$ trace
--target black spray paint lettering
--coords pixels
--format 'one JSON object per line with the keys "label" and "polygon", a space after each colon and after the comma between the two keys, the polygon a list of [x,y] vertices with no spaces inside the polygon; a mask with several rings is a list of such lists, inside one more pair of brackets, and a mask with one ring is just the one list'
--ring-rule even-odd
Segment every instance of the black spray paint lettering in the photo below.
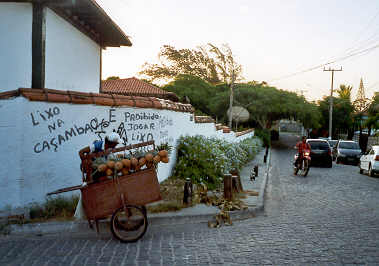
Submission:
{"label": "black spray paint lettering", "polygon": [[115,109],[110,109],[109,112],[109,122],[115,122],[117,121],[113,119],[112,121],[113,116],[114,117],[116,117],[116,115],[112,113],[117,110]]}
{"label": "black spray paint lettering", "polygon": [[141,130],[155,130],[155,123],[146,124],[140,123],[142,124],[136,124],[128,123],[127,126],[127,130],[129,131],[134,130],[132,131]]}
{"label": "black spray paint lettering", "polygon": [[30,113],[33,126],[36,126],[40,124],[40,119],[41,117],[43,121],[46,121],[60,114],[60,109],[56,106],[52,108],[47,109],[49,110],[44,110],[43,112],[37,111],[36,114]]}
{"label": "black spray paint lettering", "polygon": [[123,141],[123,144],[126,145],[128,141],[128,140],[124,124],[125,123],[121,122],[116,132],[117,132],[117,133]]}
{"label": "black spray paint lettering", "polygon": [[34,147],[34,152],[36,153],[40,153],[46,150],[54,150],[56,153],[59,146],[68,141],[73,137],[88,133],[89,131],[93,132],[89,124],[88,123],[83,127],[79,127],[75,125],[71,128],[67,130],[65,130],[64,134],[58,134],[57,137],[50,139],[50,141],[46,140],[36,143]]}
{"label": "black spray paint lettering", "polygon": [[146,141],[154,140],[154,137],[152,133],[142,134],[144,133],[132,133],[131,137],[131,141],[148,142]]}
{"label": "black spray paint lettering", "polygon": [[56,130],[56,126],[58,126],[58,128],[62,127],[62,126],[64,123],[64,121],[60,119],[57,119],[57,122],[52,123],[54,124],[49,124],[48,127],[50,133],[52,133],[52,131]]}
{"label": "black spray paint lettering", "polygon": [[173,126],[173,122],[172,118],[165,117],[161,117],[163,118],[159,120],[159,124],[160,128],[163,128],[167,126]]}
{"label": "black spray paint lettering", "polygon": [[95,135],[96,133],[101,141],[102,139],[102,134],[105,134],[106,133],[105,128],[109,127],[110,123],[110,122],[103,119],[102,120],[98,125],[96,128]]}
{"label": "black spray paint lettering", "polygon": [[166,130],[164,131],[160,131],[160,138],[163,139],[161,138],[166,138],[170,135],[168,135],[168,131]]}
{"label": "black spray paint lettering", "polygon": [[131,121],[129,122],[140,120],[156,120],[160,118],[159,114],[157,113],[148,113],[144,112],[133,114],[135,113],[126,112],[124,113],[125,117],[125,122]]}

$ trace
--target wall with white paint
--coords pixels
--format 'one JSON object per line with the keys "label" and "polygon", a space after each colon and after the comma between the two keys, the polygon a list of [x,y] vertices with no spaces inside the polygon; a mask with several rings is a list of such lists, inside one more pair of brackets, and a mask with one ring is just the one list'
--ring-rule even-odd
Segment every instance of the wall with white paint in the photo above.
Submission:
{"label": "wall with white paint", "polygon": [[[134,108],[130,107],[116,107],[60,103],[38,102],[29,101],[23,97],[16,98],[0,101],[0,110],[2,114],[0,122],[0,138],[7,144],[0,147],[0,159],[7,167],[6,171],[0,171],[0,196],[0,209],[10,204],[14,207],[26,205],[30,203],[44,201],[46,193],[61,188],[81,184],[82,179],[79,167],[81,161],[78,155],[80,149],[91,144],[96,139],[104,139],[107,132],[117,131],[125,144],[132,144],[155,139],[156,144],[167,142],[174,147],[178,138],[183,135],[201,135],[224,138],[230,141],[241,140],[254,134],[250,133],[236,139],[234,132],[226,134],[216,131],[214,123],[197,124],[193,122],[192,114],[166,110]],[[170,175],[176,159],[176,153],[174,150],[168,164],[160,163],[158,169],[158,178],[161,182]]]}
{"label": "wall with white paint", "polygon": [[20,87],[31,87],[32,71],[32,37],[32,5],[29,3],[0,3],[0,84],[0,92],[17,89]]}
{"label": "wall with white paint", "polygon": [[22,123],[22,119],[23,105],[20,103],[26,100],[20,97],[12,101],[14,103],[10,105],[8,101],[0,101],[0,138],[1,142],[0,151],[0,160],[2,163],[2,169],[0,172],[0,209],[1,209],[7,206],[18,206],[22,205],[21,198],[21,191],[24,186],[22,175],[22,150],[20,149],[24,142],[25,133],[19,130]]}
{"label": "wall with white paint", "polygon": [[101,50],[100,46],[84,34],[78,30],[71,24],[59,16],[51,9],[47,8],[46,13],[46,43],[45,82],[45,87],[50,89],[69,90],[75,90],[83,92],[99,92],[100,82],[100,62]]}

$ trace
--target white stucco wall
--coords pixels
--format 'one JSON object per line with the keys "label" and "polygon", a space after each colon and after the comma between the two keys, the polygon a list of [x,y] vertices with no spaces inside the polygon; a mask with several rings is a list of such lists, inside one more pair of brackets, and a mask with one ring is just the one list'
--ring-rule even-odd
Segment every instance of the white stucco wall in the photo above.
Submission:
{"label": "white stucco wall", "polygon": [[[61,188],[81,184],[80,159],[77,153],[80,149],[91,144],[95,139],[104,138],[106,133],[116,130],[127,145],[153,139],[157,145],[166,142],[173,146],[181,135],[195,135],[200,134],[210,137],[219,137],[232,141],[236,140],[234,132],[226,134],[216,130],[214,123],[204,124],[197,124],[191,121],[192,114],[165,110],[133,108],[129,107],[111,107],[103,106],[40,102],[33,102],[21,97],[0,101],[0,113],[5,114],[0,117],[0,139],[4,140],[5,145],[0,146],[1,161],[6,165],[6,170],[0,172],[0,209],[8,205],[15,207],[24,206],[33,202],[44,202],[46,193]],[[161,182],[169,176],[176,160],[176,153],[174,149],[168,164],[160,163],[158,169],[158,178]],[[254,134],[251,132],[237,139],[241,140]]]}
{"label": "white stucco wall", "polygon": [[23,106],[19,103],[25,99],[18,98],[13,101],[14,104],[10,104],[6,101],[0,101],[0,137],[1,141],[0,156],[3,167],[0,173],[0,208],[3,208],[8,205],[11,206],[18,206],[22,205],[21,200],[21,191],[24,186],[23,179],[21,164],[22,166],[22,150],[19,148],[23,145],[25,133],[21,130],[22,110]]}
{"label": "white stucco wall", "polygon": [[31,87],[32,71],[32,5],[28,3],[0,3],[0,84],[0,92],[17,89],[20,87]]}
{"label": "white stucco wall", "polygon": [[46,40],[45,83],[45,87],[50,89],[69,90],[75,90],[85,92],[99,92],[100,80],[100,64],[101,48],[93,41],[49,8],[47,8],[46,17]]}

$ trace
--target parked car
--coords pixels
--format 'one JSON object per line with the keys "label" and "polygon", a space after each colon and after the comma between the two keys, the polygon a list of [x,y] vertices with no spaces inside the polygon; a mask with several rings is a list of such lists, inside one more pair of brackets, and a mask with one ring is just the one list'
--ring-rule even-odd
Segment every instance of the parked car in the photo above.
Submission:
{"label": "parked car", "polygon": [[359,165],[360,171],[361,175],[365,169],[367,171],[370,176],[374,176],[375,174],[379,174],[379,145],[376,146],[372,146],[372,147],[366,154],[361,156]]}
{"label": "parked car", "polygon": [[353,141],[343,140],[339,140],[333,150],[333,158],[335,158],[337,164],[342,163],[358,165],[362,152],[357,142]]}
{"label": "parked car", "polygon": [[310,152],[311,160],[311,164],[312,166],[317,165],[323,165],[330,168],[332,167],[332,155],[330,146],[327,140],[319,139],[308,139],[307,142],[311,147],[311,154]]}

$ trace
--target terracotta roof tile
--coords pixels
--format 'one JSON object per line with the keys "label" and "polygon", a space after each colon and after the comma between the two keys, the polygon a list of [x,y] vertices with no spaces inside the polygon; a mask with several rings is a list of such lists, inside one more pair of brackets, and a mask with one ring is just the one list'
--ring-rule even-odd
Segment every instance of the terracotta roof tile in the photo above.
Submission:
{"label": "terracotta roof tile", "polygon": [[225,126],[223,129],[223,133],[230,133],[231,131],[231,129],[230,128]]}
{"label": "terracotta roof tile", "polygon": [[63,103],[82,104],[92,104],[108,106],[126,106],[143,108],[164,109],[183,112],[194,112],[194,108],[189,104],[175,103],[171,101],[152,97],[130,96],[126,96],[114,94],[93,93],[89,93],[74,91],[69,91],[46,89],[39,89],[21,88],[19,89],[0,93],[0,99],[8,99],[14,97],[22,96],[31,101],[59,102]]}
{"label": "terracotta roof tile", "polygon": [[21,93],[17,90],[13,90],[11,91],[1,92],[0,95],[0,99],[6,99],[19,96],[20,94]]}
{"label": "terracotta roof tile", "polygon": [[238,137],[249,133],[254,131],[253,127],[252,129],[244,130],[246,131],[237,132],[236,135]]}
{"label": "terracotta roof tile", "polygon": [[157,87],[142,81],[134,77],[130,78],[111,80],[101,81],[101,87],[100,92],[131,96],[150,96],[165,99],[171,100],[178,101],[179,99],[174,93],[166,91]]}
{"label": "terracotta roof tile", "polygon": [[212,117],[208,116],[195,116],[195,123],[214,123],[214,119]]}
{"label": "terracotta roof tile", "polygon": [[222,124],[215,124],[216,130],[221,130],[223,126]]}

